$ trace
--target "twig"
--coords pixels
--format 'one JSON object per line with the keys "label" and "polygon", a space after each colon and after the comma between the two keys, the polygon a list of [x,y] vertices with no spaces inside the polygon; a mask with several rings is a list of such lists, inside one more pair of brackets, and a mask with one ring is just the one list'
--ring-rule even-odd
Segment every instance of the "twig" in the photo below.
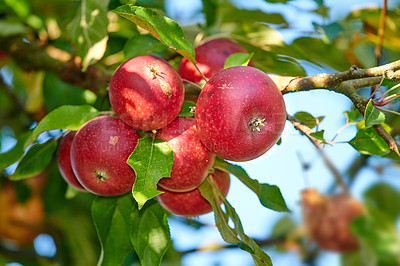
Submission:
{"label": "twig", "polygon": [[378,43],[376,47],[374,53],[375,51],[376,61],[376,65],[379,65],[380,63],[382,52],[383,43],[384,39],[385,31],[386,20],[387,12],[387,0],[383,0],[383,6],[381,10],[380,20],[379,21],[378,34],[379,40],[378,38]]}
{"label": "twig", "polygon": [[311,136],[312,130],[294,117],[289,115],[287,115],[287,119],[291,122],[296,129],[306,136],[317,149],[324,161],[327,166],[333,174],[338,184],[342,189],[344,193],[349,193],[349,191],[346,184],[345,184],[343,176],[341,175],[339,171],[334,165],[330,159],[323,150],[320,146],[323,142]]}

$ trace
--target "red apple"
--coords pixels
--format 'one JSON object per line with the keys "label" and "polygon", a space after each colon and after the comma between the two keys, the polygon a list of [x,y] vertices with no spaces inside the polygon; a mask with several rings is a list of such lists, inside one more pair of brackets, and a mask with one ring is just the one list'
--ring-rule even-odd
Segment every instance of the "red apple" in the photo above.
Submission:
{"label": "red apple", "polygon": [[[195,58],[197,62],[197,66],[207,79],[209,79],[223,69],[226,59],[231,55],[235,53],[248,53],[242,46],[235,42],[231,40],[223,38],[217,38],[205,42],[199,46],[195,50]],[[190,81],[197,83],[201,82],[203,79],[201,75],[192,63],[187,59],[183,58],[179,66],[178,71],[181,77]]]}
{"label": "red apple", "polygon": [[71,150],[71,162],[73,170],[80,184],[87,190],[95,194],[106,196],[121,195],[131,190],[135,180],[135,172],[126,162],[138,143],[138,139],[141,138],[140,134],[134,129],[130,127],[117,118],[110,116],[102,116],[93,119],[84,124],[76,134],[72,143]]}
{"label": "red apple", "polygon": [[110,101],[113,109],[120,119],[130,126],[137,129],[147,131],[160,129],[172,122],[178,115],[183,104],[184,98],[184,88],[182,80],[177,72],[169,63],[162,59],[154,56],[142,55],[130,59],[124,63],[115,71],[110,82],[109,91]]}
{"label": "red apple", "polygon": [[259,157],[272,147],[278,140],[284,128],[286,117],[285,104],[281,93],[270,77],[263,72],[255,68],[247,66],[239,66],[223,70],[210,79],[203,88],[198,99],[195,114],[196,125],[199,138],[209,150],[224,159],[235,161],[246,161]]}
{"label": "red apple", "polygon": [[59,169],[62,176],[66,182],[74,188],[81,191],[86,191],[86,189],[80,184],[75,175],[72,168],[71,163],[70,155],[71,145],[73,140],[76,133],[76,131],[70,131],[64,136],[60,142],[58,149],[58,155],[57,160]]}
{"label": "red apple", "polygon": [[[211,212],[212,208],[208,201],[202,197],[198,189],[186,192],[176,192],[166,191],[160,188],[160,191],[164,191],[164,193],[157,196],[158,200],[163,207],[170,212],[177,215],[190,216],[197,216]],[[215,170],[212,176],[214,180],[217,184],[219,188],[223,193],[226,196],[229,190],[230,184],[230,179],[229,174],[219,170]]]}
{"label": "red apple", "polygon": [[188,117],[179,117],[166,127],[162,129],[157,133],[156,138],[165,140],[173,151],[174,155],[174,160],[170,177],[161,179],[158,183],[160,187],[170,191],[181,192],[192,190],[196,188],[202,183],[209,173],[208,171],[215,161],[215,155],[209,152],[197,136],[196,128],[194,118]]}

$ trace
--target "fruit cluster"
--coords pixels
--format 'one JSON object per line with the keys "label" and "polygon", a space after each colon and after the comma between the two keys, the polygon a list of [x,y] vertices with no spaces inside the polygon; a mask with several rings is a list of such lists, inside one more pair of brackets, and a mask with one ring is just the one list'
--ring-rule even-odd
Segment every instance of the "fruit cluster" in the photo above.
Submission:
{"label": "fruit cluster", "polygon": [[131,190],[135,180],[135,172],[126,162],[142,136],[137,130],[145,133],[151,131],[154,137],[166,141],[174,153],[174,160],[170,177],[162,178],[158,184],[159,190],[165,192],[157,197],[164,208],[177,215],[195,216],[212,211],[210,204],[201,195],[197,188],[210,173],[224,194],[228,193],[230,183],[229,174],[213,168],[216,156],[229,160],[244,161],[259,157],[277,142],[282,132],[286,117],[285,105],[281,93],[267,74],[253,67],[241,66],[223,69],[225,61],[230,54],[246,51],[238,44],[228,39],[214,39],[199,46],[195,49],[197,66],[209,80],[204,86],[197,100],[194,118],[190,117],[179,117],[185,97],[185,89],[183,80],[199,83],[202,77],[193,64],[184,58],[181,62],[178,73],[169,63],[158,57],[146,55],[135,57],[125,62],[115,72],[109,85],[109,95],[111,106],[117,116],[100,116],[84,124],[78,132],[68,132],[59,145],[58,161],[61,174],[71,186],[100,195],[109,196],[123,194]]}

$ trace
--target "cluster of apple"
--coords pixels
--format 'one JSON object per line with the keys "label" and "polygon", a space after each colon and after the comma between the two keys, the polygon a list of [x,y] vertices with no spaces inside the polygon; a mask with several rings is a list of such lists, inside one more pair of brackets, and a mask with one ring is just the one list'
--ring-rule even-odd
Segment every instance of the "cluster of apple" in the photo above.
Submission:
{"label": "cluster of apple", "polygon": [[159,190],[165,192],[157,197],[159,201],[168,211],[180,215],[195,216],[212,211],[210,204],[201,196],[197,188],[210,173],[224,194],[228,193],[230,182],[229,174],[213,168],[216,156],[229,160],[238,161],[251,160],[265,153],[279,138],[282,132],[286,117],[285,105],[281,93],[267,74],[253,67],[241,66],[223,69],[225,60],[232,54],[246,51],[237,43],[227,39],[214,39],[195,48],[197,65],[207,80],[197,100],[194,118],[190,117],[179,117],[185,97],[184,79],[199,84],[203,78],[193,64],[184,58],[177,71],[166,61],[158,57],[146,55],[134,57],[121,65],[115,72],[110,82],[109,91],[110,102],[117,117],[113,116],[100,116],[84,124],[79,131],[67,133],[60,143],[58,157],[59,167],[63,177],[75,188],[106,196],[119,195],[130,191],[135,181],[135,172],[126,162],[142,136],[137,132],[152,132],[156,139],[161,139],[167,142],[174,154],[174,160],[170,177],[162,178],[158,184]]}

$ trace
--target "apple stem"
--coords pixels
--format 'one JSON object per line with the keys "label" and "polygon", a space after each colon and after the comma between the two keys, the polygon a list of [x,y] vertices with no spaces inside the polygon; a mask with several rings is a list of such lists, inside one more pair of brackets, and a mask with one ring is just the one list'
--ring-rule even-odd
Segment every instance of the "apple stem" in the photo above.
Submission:
{"label": "apple stem", "polygon": [[261,119],[262,118],[253,118],[253,120],[252,118],[248,124],[250,127],[252,132],[256,131],[259,132],[260,132],[260,128],[261,126],[265,126],[265,124],[263,123],[265,120],[265,118]]}
{"label": "apple stem", "polygon": [[98,170],[99,171],[95,171],[94,174],[95,175],[97,179],[97,183],[102,182],[104,182],[109,179],[104,171]]}

